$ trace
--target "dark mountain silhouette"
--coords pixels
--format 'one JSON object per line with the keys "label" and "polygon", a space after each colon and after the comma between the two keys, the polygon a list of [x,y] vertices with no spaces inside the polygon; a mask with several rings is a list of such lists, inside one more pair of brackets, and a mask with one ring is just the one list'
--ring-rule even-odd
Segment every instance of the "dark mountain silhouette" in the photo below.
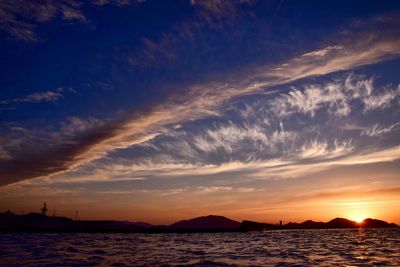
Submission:
{"label": "dark mountain silhouette", "polygon": [[280,227],[281,226],[265,223],[261,223],[245,220],[243,221],[242,222],[240,228],[241,231],[261,231],[279,229]]}
{"label": "dark mountain silhouette", "polygon": [[24,215],[16,215],[10,212],[0,214],[0,231],[14,231],[18,230],[25,231],[71,231],[78,232],[117,231],[134,231],[152,228],[151,224],[140,222],[116,221],[108,220],[110,221],[81,220],[77,221],[69,218],[53,216],[48,216],[38,213],[31,213]]}
{"label": "dark mountain silhouette", "polygon": [[203,230],[216,229],[220,230],[239,229],[241,224],[238,222],[222,216],[212,215],[207,216],[199,217],[187,220],[183,220],[175,223],[169,226],[170,229],[191,230]]}
{"label": "dark mountain silhouette", "polygon": [[381,220],[368,218],[369,219],[365,219],[362,223],[363,228],[364,227],[368,227],[373,228],[373,227],[377,228],[384,227],[398,227],[397,225],[393,223],[389,223]]}
{"label": "dark mountain silhouette", "polygon": [[308,220],[301,223],[294,223],[290,222],[287,224],[283,226],[286,228],[291,228],[296,229],[294,228],[310,229],[323,228],[325,224],[324,222],[317,222],[310,220]]}
{"label": "dark mountain silhouette", "polygon": [[380,220],[367,218],[361,223],[350,220],[343,218],[336,218],[326,223],[322,222],[315,222],[311,220],[306,221],[301,223],[295,223],[289,222],[288,224],[280,226],[256,222],[244,221],[242,222],[241,229],[243,231],[255,231],[275,229],[315,229],[348,228],[387,228],[400,227],[394,223],[390,223]]}
{"label": "dark mountain silhouette", "polygon": [[343,218],[336,218],[330,221],[325,224],[326,227],[324,228],[356,228],[360,226],[361,225],[354,221],[353,221]]}
{"label": "dark mountain silhouette", "polygon": [[239,231],[243,232],[250,231],[259,231],[285,229],[316,229],[339,228],[386,228],[400,227],[395,224],[376,219],[365,219],[361,224],[344,218],[336,218],[328,222],[316,222],[309,220],[299,223],[290,223],[283,225],[256,222],[245,220],[241,223],[222,216],[212,215],[194,218],[177,222],[168,226],[161,225],[157,226],[142,222],[137,222],[106,220],[97,221],[95,220],[73,220],[69,218],[53,216],[53,217],[38,213],[31,213],[23,215],[16,215],[9,211],[4,213],[0,213],[0,232],[98,232],[141,232],[145,233],[160,232],[232,232]]}
{"label": "dark mountain silhouette", "polygon": [[31,213],[24,215],[15,215],[11,213],[5,213],[0,215],[0,229],[16,228],[27,229],[53,229],[71,227],[73,226],[73,220],[68,218],[62,217],[50,217],[40,213]]}

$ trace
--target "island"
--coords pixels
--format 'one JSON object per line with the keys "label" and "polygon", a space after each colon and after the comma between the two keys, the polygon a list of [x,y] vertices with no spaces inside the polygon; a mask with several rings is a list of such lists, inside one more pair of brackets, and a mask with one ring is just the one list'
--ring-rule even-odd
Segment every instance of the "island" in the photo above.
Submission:
{"label": "island", "polygon": [[89,233],[94,232],[123,232],[156,233],[215,232],[240,232],[297,229],[320,229],[343,228],[398,228],[398,225],[381,220],[368,218],[360,223],[343,218],[336,218],[328,222],[316,222],[309,220],[299,223],[276,224],[256,222],[247,220],[240,222],[233,220],[223,216],[213,215],[204,216],[186,220],[179,221],[170,225],[154,225],[143,222],[136,222],[109,220],[76,220],[69,218],[57,216],[49,216],[39,213],[32,213],[21,215],[17,215],[9,211],[0,214],[0,232],[85,232]]}

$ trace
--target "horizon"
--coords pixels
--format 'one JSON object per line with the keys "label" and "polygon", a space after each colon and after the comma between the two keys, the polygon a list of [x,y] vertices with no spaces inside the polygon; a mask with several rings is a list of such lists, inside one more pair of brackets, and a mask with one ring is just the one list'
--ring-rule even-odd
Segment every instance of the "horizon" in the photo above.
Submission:
{"label": "horizon", "polygon": [[[302,221],[286,221],[278,220],[277,222],[263,221],[259,221],[256,223],[266,223],[270,224],[279,225],[282,223],[282,225],[286,225],[292,223],[300,224],[309,221],[326,223],[332,221],[336,219],[343,219],[351,221],[360,225],[362,225],[364,221],[369,220],[378,220],[385,221],[378,218],[364,218],[361,220],[352,220],[347,218],[341,217],[336,217],[326,221],[320,221],[309,219]],[[168,226],[176,223],[190,220],[195,219],[209,217],[220,217],[232,220],[236,222],[242,223],[244,221],[250,221],[246,219],[236,220],[231,218],[223,215],[213,214],[207,214],[209,215],[204,215],[191,218],[182,218],[176,221],[164,224],[156,224],[146,221],[126,221],[133,223],[148,223],[154,226],[159,226],[163,225]],[[17,214],[10,210],[6,210],[3,214],[5,214],[9,212],[13,215],[17,215],[18,216],[34,214],[37,215],[42,215],[48,217],[52,217],[67,218],[72,220],[83,221],[122,221],[124,220],[102,219],[101,220],[91,219],[77,218],[58,215],[56,214],[50,215],[37,212],[30,212]],[[395,223],[389,221],[386,223]]]}
{"label": "horizon", "polygon": [[53,1],[5,0],[0,3],[0,212],[10,210],[18,214],[28,211],[39,212],[44,202],[48,204],[48,214],[74,218],[77,210],[81,219],[141,221],[156,224],[167,224],[208,214],[219,214],[237,221],[278,222],[328,221],[333,218],[347,218],[354,221],[375,218],[400,225],[400,2],[369,0],[357,2],[339,1],[243,0],[189,0],[171,1],[149,0],[73,0]]}
{"label": "horizon", "polygon": [[[148,223],[154,226],[160,225],[164,225],[168,226],[178,222],[207,217],[221,217],[232,220],[237,222],[250,221],[254,220],[248,220],[245,218],[240,219],[236,219],[226,216],[222,214],[213,214],[201,215],[189,218],[181,218],[174,221],[168,223],[158,224],[153,223],[148,221],[128,220],[105,219],[107,218],[100,219],[92,218],[90,219],[78,217],[76,212],[74,216],[63,215],[57,214],[55,208],[51,214],[50,210],[46,210],[46,212],[40,211],[41,212],[32,211],[20,213],[17,213],[11,210],[7,210],[2,213],[3,214],[11,213],[12,215],[16,215],[18,216],[34,214],[37,215],[42,215],[48,217],[59,217],[66,218],[79,221],[87,221],[85,220],[94,221],[126,221],[134,223]],[[326,223],[336,219],[343,219],[351,221],[361,225],[366,220],[372,219],[373,220],[378,220],[385,221],[380,218],[375,218],[369,217],[352,219],[343,217],[334,217],[330,219],[325,221],[321,220],[315,220],[310,218],[300,221],[289,221],[277,220],[276,222],[272,221],[256,221],[259,223],[265,223],[279,225],[281,222],[283,226],[290,223],[297,223],[299,224],[307,221],[320,222]],[[394,223],[398,225],[399,224],[394,222],[388,221],[385,222]]]}

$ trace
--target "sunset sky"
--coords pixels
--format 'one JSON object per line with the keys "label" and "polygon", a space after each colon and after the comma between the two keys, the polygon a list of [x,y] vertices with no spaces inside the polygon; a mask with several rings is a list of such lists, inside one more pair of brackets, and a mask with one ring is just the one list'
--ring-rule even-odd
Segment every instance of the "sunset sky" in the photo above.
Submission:
{"label": "sunset sky", "polygon": [[77,209],[81,219],[114,219],[166,224],[182,219],[211,214],[223,215],[239,221],[245,219],[266,222],[317,220],[326,221],[336,217],[344,217],[355,220],[370,217],[400,223],[400,1],[377,1],[217,0],[154,1],[150,0],[65,0],[56,1],[0,0],[0,211],[11,210],[17,213],[38,212],[45,200],[51,214],[73,217]]}

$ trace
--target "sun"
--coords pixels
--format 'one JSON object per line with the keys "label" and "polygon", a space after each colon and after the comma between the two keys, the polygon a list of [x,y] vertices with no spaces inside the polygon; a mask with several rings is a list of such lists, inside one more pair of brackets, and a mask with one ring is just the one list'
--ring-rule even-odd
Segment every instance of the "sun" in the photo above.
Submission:
{"label": "sun", "polygon": [[356,221],[358,223],[362,223],[363,222],[365,218],[361,217],[357,217],[353,219],[355,220],[353,221]]}
{"label": "sun", "polygon": [[371,215],[368,210],[364,209],[354,208],[351,209],[350,208],[347,214],[348,215],[347,218],[356,222],[360,224],[361,223],[367,218]]}

